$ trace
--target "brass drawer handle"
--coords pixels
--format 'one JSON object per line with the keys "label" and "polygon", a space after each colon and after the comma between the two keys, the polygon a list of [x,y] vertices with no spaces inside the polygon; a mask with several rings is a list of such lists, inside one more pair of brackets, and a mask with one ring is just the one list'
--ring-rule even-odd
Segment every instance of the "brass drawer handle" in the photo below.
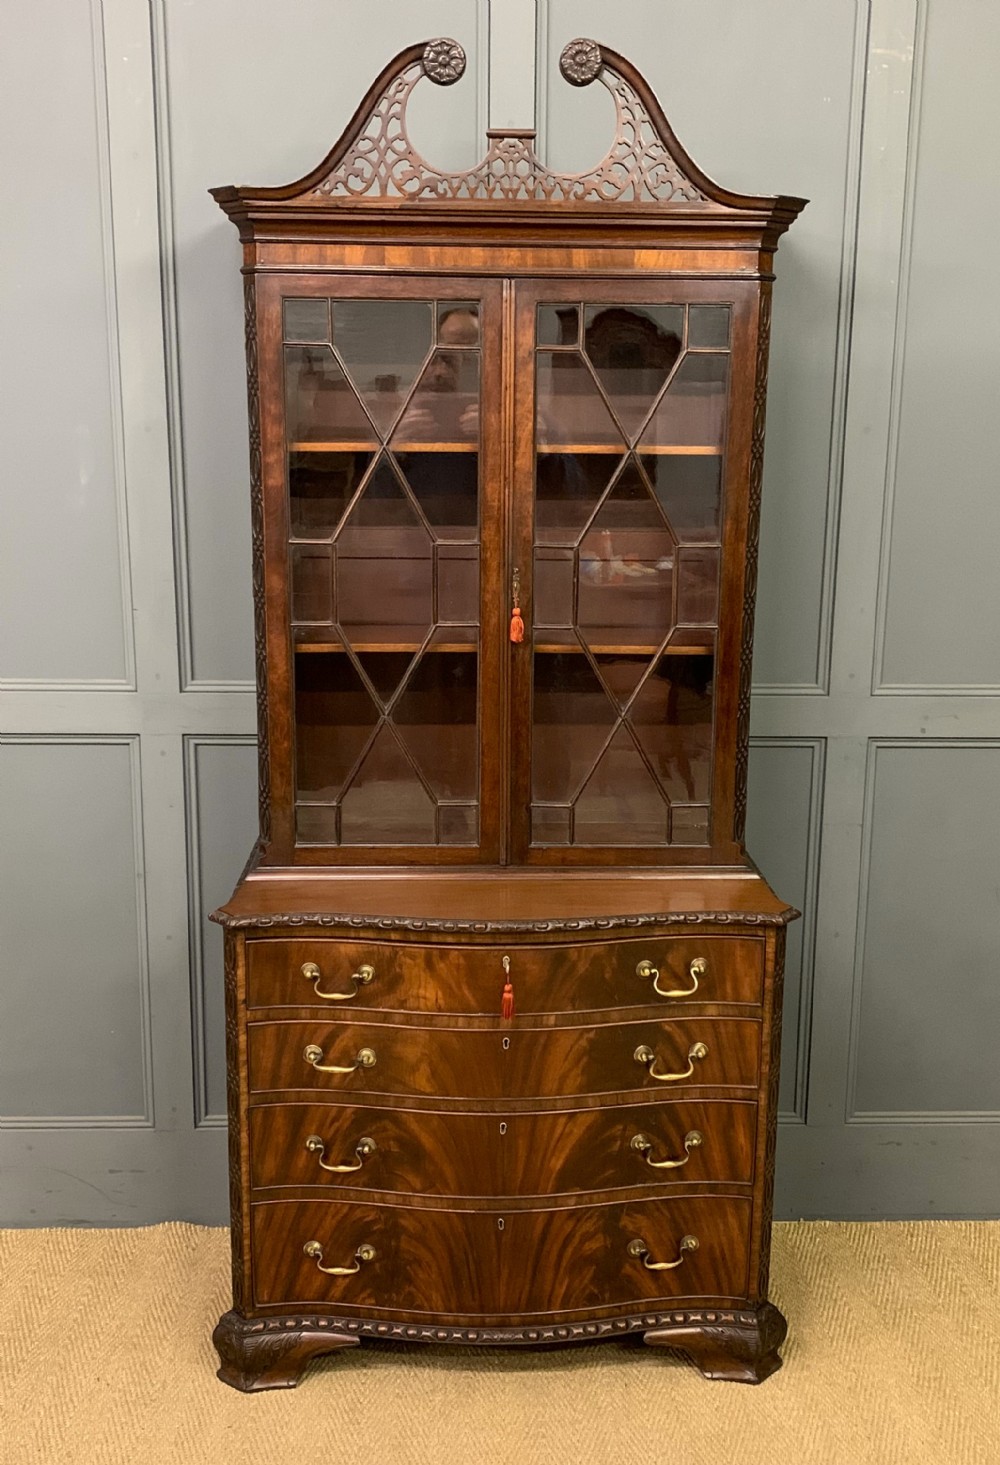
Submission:
{"label": "brass drawer handle", "polygon": [[629,1243],[627,1249],[630,1256],[641,1259],[645,1268],[652,1271],[675,1269],[683,1264],[686,1253],[697,1250],[699,1246],[699,1242],[696,1236],[688,1234],[682,1237],[679,1244],[679,1255],[676,1260],[669,1262],[654,1262],[649,1260],[649,1252],[643,1240],[636,1238]]}
{"label": "brass drawer handle", "polygon": [[648,1045],[641,1045],[634,1051],[634,1060],[646,1066],[651,1077],[659,1081],[679,1081],[689,1078],[694,1072],[695,1062],[703,1060],[708,1055],[708,1047],[702,1042],[696,1042],[690,1048],[688,1054],[688,1066],[684,1071],[676,1073],[661,1072],[656,1069],[656,1055]]}
{"label": "brass drawer handle", "polygon": [[690,962],[688,969],[693,985],[682,989],[664,989],[659,984],[659,970],[648,960],[641,960],[636,967],[636,975],[643,980],[653,978],[653,990],[660,996],[666,998],[686,997],[694,994],[698,989],[700,977],[704,975],[707,969],[707,961],[699,956]]}
{"label": "brass drawer handle", "polygon": [[301,966],[301,975],[313,984],[315,995],[325,1000],[342,1001],[351,1000],[357,996],[361,986],[370,983],[375,975],[375,969],[369,964],[361,965],[350,979],[354,984],[353,990],[345,992],[329,992],[320,989],[321,972],[319,966],[313,962],[307,962]]}
{"label": "brass drawer handle", "polygon": [[377,1147],[375,1141],[369,1137],[362,1137],[355,1146],[356,1161],[345,1164],[329,1164],[324,1161],[325,1144],[320,1135],[309,1135],[305,1142],[305,1147],[309,1152],[317,1154],[319,1167],[331,1173],[349,1173],[359,1170],[370,1156],[375,1152]]}
{"label": "brass drawer handle", "polygon": [[354,1071],[359,1067],[368,1068],[372,1067],[377,1063],[376,1055],[373,1049],[365,1047],[360,1050],[354,1063],[348,1066],[327,1065],[322,1063],[324,1055],[322,1049],[315,1045],[308,1045],[305,1049],[303,1055],[306,1061],[318,1071],[339,1074],[348,1074]]}
{"label": "brass drawer handle", "polygon": [[372,1261],[376,1255],[375,1248],[366,1242],[360,1245],[356,1251],[354,1264],[347,1267],[327,1267],[322,1265],[323,1249],[319,1241],[313,1240],[306,1243],[303,1248],[304,1254],[314,1260],[319,1271],[329,1275],[338,1276],[345,1276],[357,1273],[360,1269],[361,1264]]}
{"label": "brass drawer handle", "polygon": [[685,1135],[683,1143],[685,1153],[682,1158],[654,1161],[650,1156],[652,1141],[642,1133],[635,1134],[630,1141],[631,1148],[641,1154],[648,1165],[653,1168],[666,1169],[681,1168],[689,1162],[691,1150],[701,1146],[703,1142],[703,1136],[698,1130],[692,1130]]}

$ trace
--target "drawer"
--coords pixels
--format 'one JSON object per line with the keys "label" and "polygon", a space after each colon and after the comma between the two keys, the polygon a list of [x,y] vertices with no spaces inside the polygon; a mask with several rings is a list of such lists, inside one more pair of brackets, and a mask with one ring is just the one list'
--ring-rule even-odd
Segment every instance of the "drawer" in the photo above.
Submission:
{"label": "drawer", "polygon": [[688,1002],[761,1003],[765,945],[761,937],[679,935],[632,941],[583,942],[538,946],[421,945],[314,940],[256,939],[248,942],[248,998],[250,1007],[323,1005],[334,1010],[361,1008],[464,1014],[499,1015],[505,976],[501,958],[509,956],[516,1011],[523,1015]]}
{"label": "drawer", "polygon": [[[745,1197],[701,1196],[537,1210],[456,1211],[322,1201],[256,1203],[252,1208],[255,1301],[258,1307],[307,1306],[409,1315],[418,1320],[527,1318],[603,1314],[620,1306],[670,1304],[681,1298],[737,1299],[746,1295],[751,1202]],[[328,1275],[319,1266],[359,1269],[347,1275]],[[671,1269],[650,1270],[645,1263],[681,1262]],[[697,1238],[697,1249],[682,1249],[685,1236]],[[362,1246],[375,1251],[368,1260],[357,1258]]]}
{"label": "drawer", "polygon": [[284,1020],[249,1024],[249,1087],[252,1095],[285,1090],[309,1090],[338,1095],[423,1096],[440,1099],[479,1100],[531,1099],[644,1090],[661,1096],[681,1088],[720,1086],[757,1090],[760,1024],[755,1020],[693,1016],[683,1019],[565,1027],[456,1028],[440,1023],[422,1026]]}
{"label": "drawer", "polygon": [[752,1101],[708,1100],[539,1113],[469,1114],[305,1104],[270,1104],[251,1110],[251,1178],[253,1187],[321,1186],[331,1190],[343,1187],[439,1197],[548,1196],[668,1183],[748,1183],[752,1180],[757,1107]]}

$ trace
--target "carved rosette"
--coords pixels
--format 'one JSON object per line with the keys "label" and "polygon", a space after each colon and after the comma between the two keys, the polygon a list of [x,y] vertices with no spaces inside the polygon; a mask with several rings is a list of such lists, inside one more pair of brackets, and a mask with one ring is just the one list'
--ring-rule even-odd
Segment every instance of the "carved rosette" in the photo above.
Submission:
{"label": "carved rosette", "polygon": [[600,72],[603,61],[599,45],[591,39],[577,38],[567,44],[560,55],[559,68],[564,78],[574,86],[585,86],[592,82]]}
{"label": "carved rosette", "polygon": [[244,1251],[241,1152],[240,1035],[237,959],[237,937],[227,934],[224,945],[225,1023],[227,1071],[228,1147],[233,1307],[238,1311],[244,1310]]}
{"label": "carved rosette", "polygon": [[762,287],[758,328],[749,485],[746,561],[745,568],[742,633],[739,679],[735,768],[734,837],[740,843],[744,842],[746,815],[754,625],[762,495],[768,367],[771,318],[771,286],[766,282]]}
{"label": "carved rosette", "polygon": [[266,842],[271,836],[269,751],[268,746],[268,690],[266,644],[263,487],[258,366],[255,279],[248,273],[244,278],[245,334],[247,373],[252,553],[252,587],[254,612],[258,766],[259,824],[260,838]]}
{"label": "carved rosette", "polygon": [[449,38],[438,38],[427,43],[422,56],[422,67],[425,75],[434,83],[441,86],[451,85],[458,81],[464,73],[466,66],[466,55],[460,44]]}

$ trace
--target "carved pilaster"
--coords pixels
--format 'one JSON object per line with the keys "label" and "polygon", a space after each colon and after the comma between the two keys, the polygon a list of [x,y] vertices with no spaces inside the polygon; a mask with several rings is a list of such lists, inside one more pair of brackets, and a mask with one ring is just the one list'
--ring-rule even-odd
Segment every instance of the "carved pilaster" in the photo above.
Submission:
{"label": "carved pilaster", "polygon": [[735,773],[734,838],[742,844],[745,836],[754,626],[763,475],[767,385],[771,316],[771,285],[764,282],[761,295],[758,329],[751,451],[750,459],[747,540],[738,699]]}

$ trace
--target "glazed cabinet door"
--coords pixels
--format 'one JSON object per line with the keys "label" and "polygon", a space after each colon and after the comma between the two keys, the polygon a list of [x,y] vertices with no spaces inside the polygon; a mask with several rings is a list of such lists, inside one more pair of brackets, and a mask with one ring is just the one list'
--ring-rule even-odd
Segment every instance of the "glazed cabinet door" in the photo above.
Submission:
{"label": "glazed cabinet door", "polygon": [[517,286],[517,417],[526,426],[516,441],[511,574],[517,573],[525,639],[511,646],[513,795],[511,844],[517,858],[530,863],[675,863],[733,854],[732,779],[747,503],[757,285],[732,281],[632,280],[526,282]]}
{"label": "glazed cabinet door", "polygon": [[494,861],[500,850],[498,690],[502,636],[500,419],[486,407],[500,400],[500,286],[480,281],[303,275],[266,277],[258,283],[268,653],[271,676],[269,719],[273,833],[269,860],[304,864]]}

